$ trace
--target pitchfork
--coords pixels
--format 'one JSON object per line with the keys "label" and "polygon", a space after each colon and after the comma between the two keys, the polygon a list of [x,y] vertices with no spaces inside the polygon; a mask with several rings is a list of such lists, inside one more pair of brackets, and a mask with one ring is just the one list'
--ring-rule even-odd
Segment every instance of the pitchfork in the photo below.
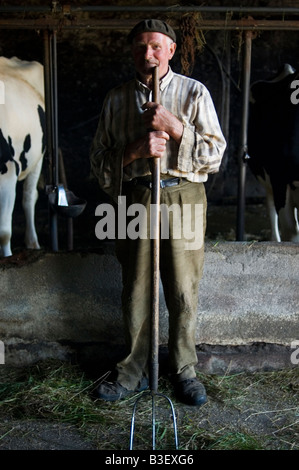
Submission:
{"label": "pitchfork", "polygon": [[[170,399],[165,395],[158,392],[159,359],[158,361],[159,349],[159,294],[160,236],[160,158],[152,158],[152,190],[151,201],[153,212],[153,218],[151,218],[151,229],[153,228],[152,236],[151,267],[151,340],[150,373],[149,381],[150,391],[144,392],[135,402],[132,415],[130,435],[130,450],[133,450],[133,445],[136,411],[138,403],[141,399],[147,396],[151,396],[152,400],[152,449],[156,450],[156,419],[155,398],[160,397],[165,398],[170,406],[172,415],[175,441],[175,448],[178,449],[178,439],[176,417],[173,405]],[[160,102],[159,77],[159,68],[157,65],[153,70],[152,79],[153,100],[156,104]]]}

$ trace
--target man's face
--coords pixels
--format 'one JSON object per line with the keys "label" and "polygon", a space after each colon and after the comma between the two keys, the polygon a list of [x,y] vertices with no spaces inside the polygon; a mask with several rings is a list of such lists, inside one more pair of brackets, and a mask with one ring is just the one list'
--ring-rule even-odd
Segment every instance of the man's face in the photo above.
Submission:
{"label": "man's face", "polygon": [[167,36],[161,33],[155,32],[144,32],[135,37],[132,47],[132,52],[136,70],[145,81],[151,76],[153,67],[159,65],[159,75],[161,79],[168,71],[168,65],[170,60],[173,56],[177,45]]}

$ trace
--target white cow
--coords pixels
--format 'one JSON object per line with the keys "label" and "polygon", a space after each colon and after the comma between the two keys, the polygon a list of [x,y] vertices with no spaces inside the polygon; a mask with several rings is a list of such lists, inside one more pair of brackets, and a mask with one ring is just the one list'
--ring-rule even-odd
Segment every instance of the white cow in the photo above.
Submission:
{"label": "white cow", "polygon": [[15,57],[11,58],[0,57],[0,183],[0,249],[4,257],[12,255],[11,247],[12,217],[15,201],[17,181],[24,180],[22,202],[26,220],[25,235],[25,242],[27,249],[40,249],[34,221],[35,211],[35,204],[38,196],[37,185],[41,170],[43,157],[45,150],[45,128],[44,84],[43,67],[40,63],[23,61]]}

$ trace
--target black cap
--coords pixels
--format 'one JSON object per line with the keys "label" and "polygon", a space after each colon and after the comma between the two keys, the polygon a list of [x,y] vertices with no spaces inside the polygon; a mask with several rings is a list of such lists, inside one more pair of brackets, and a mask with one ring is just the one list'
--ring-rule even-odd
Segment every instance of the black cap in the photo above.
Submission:
{"label": "black cap", "polygon": [[158,32],[164,34],[168,36],[176,43],[176,35],[172,27],[163,21],[154,19],[148,19],[140,22],[132,29],[128,36],[129,43],[133,42],[134,37],[141,33],[146,32]]}

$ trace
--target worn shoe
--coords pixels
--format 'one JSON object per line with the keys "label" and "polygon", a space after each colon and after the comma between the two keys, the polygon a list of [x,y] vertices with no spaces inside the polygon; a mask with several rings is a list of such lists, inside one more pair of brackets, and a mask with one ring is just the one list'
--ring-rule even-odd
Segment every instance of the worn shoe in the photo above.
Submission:
{"label": "worn shoe", "polygon": [[191,378],[180,382],[176,382],[174,385],[174,391],[176,396],[178,400],[188,405],[196,406],[200,406],[207,402],[207,397],[205,389],[203,385],[195,378]]}
{"label": "worn shoe", "polygon": [[113,382],[109,382],[105,381],[100,384],[95,391],[96,397],[102,399],[106,401],[115,401],[126,398],[128,396],[140,392],[144,390],[148,387],[148,381],[146,378],[142,378],[139,385],[137,386],[135,390],[129,390],[121,385],[118,381]]}

